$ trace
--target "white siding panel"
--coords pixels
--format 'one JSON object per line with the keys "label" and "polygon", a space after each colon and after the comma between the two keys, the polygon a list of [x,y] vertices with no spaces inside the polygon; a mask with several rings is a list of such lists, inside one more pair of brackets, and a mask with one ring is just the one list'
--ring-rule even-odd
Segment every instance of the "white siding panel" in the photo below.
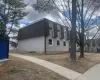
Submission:
{"label": "white siding panel", "polygon": [[33,38],[24,40],[18,41],[18,50],[21,51],[33,51],[40,52],[44,52],[44,37],[35,37],[37,38]]}
{"label": "white siding panel", "polygon": [[[60,51],[64,52],[62,51],[68,52],[69,50],[69,41],[63,40],[65,39],[62,40],[58,38],[51,38],[50,36],[46,38],[46,50],[49,51]],[[49,45],[48,42],[49,39],[52,39],[53,41],[53,45]],[[57,40],[61,41],[60,42],[60,45],[57,45]],[[66,46],[63,45],[63,42],[66,41]]]}

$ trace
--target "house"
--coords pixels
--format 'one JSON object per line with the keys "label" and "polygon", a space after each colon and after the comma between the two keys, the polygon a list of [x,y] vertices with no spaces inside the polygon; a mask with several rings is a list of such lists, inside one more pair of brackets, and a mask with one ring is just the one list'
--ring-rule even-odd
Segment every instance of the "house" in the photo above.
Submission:
{"label": "house", "polygon": [[87,45],[87,51],[90,52],[100,52],[100,38],[96,39],[88,39],[87,42],[86,47]]}
{"label": "house", "polygon": [[42,19],[37,21],[19,30],[18,35],[18,50],[21,51],[27,51],[31,52],[33,51],[41,53],[46,52],[44,53],[49,52],[68,52],[69,50],[69,32],[67,27],[57,23],[49,20],[45,18]]}

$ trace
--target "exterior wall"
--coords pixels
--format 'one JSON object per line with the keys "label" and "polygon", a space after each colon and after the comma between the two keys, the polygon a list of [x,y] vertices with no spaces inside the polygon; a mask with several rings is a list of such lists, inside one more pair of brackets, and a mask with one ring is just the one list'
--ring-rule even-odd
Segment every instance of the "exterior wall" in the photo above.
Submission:
{"label": "exterior wall", "polygon": [[[32,28],[31,30],[29,26],[28,29],[29,27],[29,31],[27,31],[26,27],[24,33],[26,34],[24,34],[22,30],[22,37],[23,35],[24,37],[23,39],[20,35],[21,33],[19,33],[19,38],[20,37],[18,41],[18,50],[21,51],[32,51],[41,52],[45,52],[46,49],[46,52],[68,52],[69,50],[69,41],[67,33],[68,33],[67,27],[64,26],[54,22],[47,20],[43,21],[43,23],[44,23],[41,28],[41,25],[37,25],[33,27],[39,27],[38,29],[34,28],[34,30],[32,25],[31,28]],[[52,39],[53,43],[53,45],[49,45],[49,41],[47,40]],[[59,40],[60,44],[61,45],[57,45],[57,40]],[[30,35],[29,33],[28,35],[27,32],[28,32],[31,31]],[[64,42],[66,42],[66,46],[64,46]],[[27,38],[26,40],[26,36],[24,36],[27,34]],[[40,34],[44,33],[42,34],[44,35],[40,35]],[[42,36],[46,36],[44,37],[40,37]],[[45,37],[46,37],[46,41],[45,38]],[[46,42],[46,47],[45,45]],[[34,33],[34,37],[33,35]],[[40,32],[41,30],[41,33]],[[32,37],[34,38],[31,38]]]}
{"label": "exterior wall", "polygon": [[96,43],[94,47],[92,44],[92,42],[89,47],[89,51],[92,52],[98,52],[99,47]]}
{"label": "exterior wall", "polygon": [[97,46],[91,46],[90,48],[89,46],[89,51],[92,52],[97,52],[96,47]]}
{"label": "exterior wall", "polygon": [[33,38],[24,40],[18,41],[18,50],[21,51],[32,51],[41,52],[39,53],[44,52],[44,37],[35,37],[37,38]]}
{"label": "exterior wall", "polygon": [[[67,31],[66,28],[64,26],[58,24],[55,25],[56,24],[50,21],[49,21],[48,26],[50,29],[49,29],[49,36],[48,37],[46,37],[46,50],[47,52],[68,52],[69,51],[69,40],[67,40]],[[49,39],[52,39],[53,44],[52,45],[49,45]],[[57,39],[60,42],[60,45],[57,45]],[[63,45],[64,42],[66,42],[66,46]],[[57,32],[54,30],[55,29],[57,28]],[[61,30],[61,28],[64,28]],[[54,35],[56,33],[56,36]],[[62,31],[62,34],[61,31]],[[57,27],[55,28],[55,27]],[[62,30],[63,30],[63,31]]]}
{"label": "exterior wall", "polygon": [[[69,41],[67,41],[63,39],[55,38],[55,39],[50,37],[50,36],[46,38],[46,51],[48,52],[52,51],[51,52],[55,51],[53,52],[59,52],[57,51],[62,52],[68,52],[69,50]],[[49,41],[47,40],[52,39],[53,43],[52,45],[49,45]],[[57,40],[61,41],[60,42],[60,45],[57,45]],[[63,46],[63,42],[66,41],[66,46]]]}

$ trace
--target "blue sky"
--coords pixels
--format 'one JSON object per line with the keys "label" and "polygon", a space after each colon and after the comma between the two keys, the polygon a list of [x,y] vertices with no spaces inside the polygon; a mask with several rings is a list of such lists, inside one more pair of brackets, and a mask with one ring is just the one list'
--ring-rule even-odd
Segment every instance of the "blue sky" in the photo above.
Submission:
{"label": "blue sky", "polygon": [[18,22],[21,24],[29,25],[27,24],[29,24],[29,20],[28,20],[23,19]]}

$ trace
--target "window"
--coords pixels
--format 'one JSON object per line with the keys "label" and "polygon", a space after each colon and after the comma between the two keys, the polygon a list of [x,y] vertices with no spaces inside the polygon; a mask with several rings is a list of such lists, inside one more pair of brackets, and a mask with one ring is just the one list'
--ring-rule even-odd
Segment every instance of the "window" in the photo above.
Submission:
{"label": "window", "polygon": [[52,30],[49,30],[49,36],[52,37],[53,35],[53,34]]}
{"label": "window", "polygon": [[52,45],[52,39],[49,39],[49,45]]}
{"label": "window", "polygon": [[60,32],[60,25],[57,25],[57,28]]}
{"label": "window", "polygon": [[65,26],[64,29],[64,38],[67,39],[67,32]]}
{"label": "window", "polygon": [[66,33],[66,28],[64,28],[64,33]]}
{"label": "window", "polygon": [[66,46],[66,42],[64,40],[63,45]]}
{"label": "window", "polygon": [[49,26],[52,30],[53,26],[53,22],[49,21]]}
{"label": "window", "polygon": [[64,34],[64,38],[67,39],[67,35],[65,31]]}
{"label": "window", "polygon": [[60,41],[58,39],[57,41],[57,45],[60,45]]}
{"label": "window", "polygon": [[58,38],[60,38],[60,32],[58,32]]}

